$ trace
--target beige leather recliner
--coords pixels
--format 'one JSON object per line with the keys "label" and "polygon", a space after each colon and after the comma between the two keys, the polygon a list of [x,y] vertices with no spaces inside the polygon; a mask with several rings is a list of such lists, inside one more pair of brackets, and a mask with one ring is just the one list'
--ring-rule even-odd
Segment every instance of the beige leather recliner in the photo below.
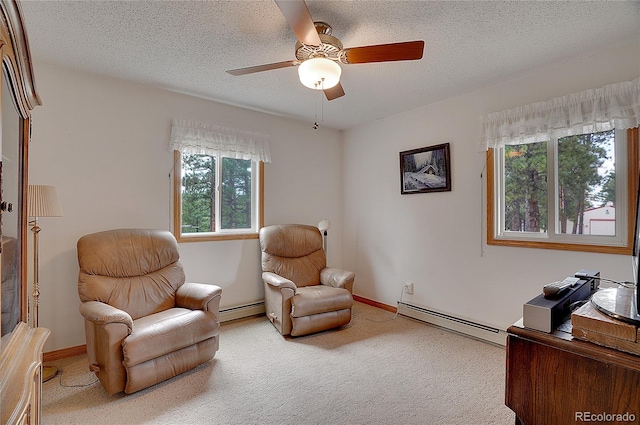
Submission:
{"label": "beige leather recliner", "polygon": [[353,272],[327,267],[321,232],[315,227],[306,225],[288,224],[267,226],[260,229],[259,235],[262,254],[262,276],[265,288],[265,304],[267,316],[282,335],[299,336],[331,329],[348,324],[351,319],[351,309],[353,304],[352,291],[355,276]]}
{"label": "beige leather recliner", "polygon": [[163,230],[117,229],[82,236],[77,243],[79,267],[78,291],[81,302],[80,312],[84,318],[88,358],[90,365],[109,395],[120,392],[133,393],[184,372],[212,359],[219,347],[219,306],[222,290],[219,286],[199,283],[185,283],[185,275],[180,261],[177,243],[172,233]]}

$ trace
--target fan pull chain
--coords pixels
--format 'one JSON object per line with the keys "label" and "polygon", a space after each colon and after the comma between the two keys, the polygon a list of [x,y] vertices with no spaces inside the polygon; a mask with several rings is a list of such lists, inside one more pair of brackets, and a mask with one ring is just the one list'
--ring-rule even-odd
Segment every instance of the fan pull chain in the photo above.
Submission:
{"label": "fan pull chain", "polygon": [[[322,94],[324,90],[323,88],[324,78],[320,80],[313,84],[315,88],[318,93],[318,98],[320,103],[320,107],[318,108],[318,99],[316,102],[315,121],[312,127],[315,131],[319,128],[318,119],[318,109],[320,110],[320,122],[324,121],[323,113],[323,109]],[[320,89],[317,88],[320,87]]]}
{"label": "fan pull chain", "polygon": [[324,96],[324,78],[322,78],[321,81],[321,89],[319,95],[320,99],[321,111],[321,122],[324,123],[324,104],[323,100]]}
{"label": "fan pull chain", "polygon": [[[319,126],[318,121],[318,101],[316,97],[315,104],[315,108],[314,123],[312,127],[315,130],[317,130]],[[319,83],[320,82],[315,82],[314,85],[316,89],[316,91]]]}
{"label": "fan pull chain", "polygon": [[[317,98],[315,101],[315,102],[314,123],[312,127],[314,130],[318,128],[318,121],[317,123],[318,117],[318,111]],[[316,88],[317,91],[317,84],[319,83],[315,83],[314,85]]]}

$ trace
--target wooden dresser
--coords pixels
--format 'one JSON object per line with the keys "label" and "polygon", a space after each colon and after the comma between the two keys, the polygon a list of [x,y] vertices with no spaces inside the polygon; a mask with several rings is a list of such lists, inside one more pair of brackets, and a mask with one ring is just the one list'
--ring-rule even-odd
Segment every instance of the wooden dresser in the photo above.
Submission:
{"label": "wooden dresser", "polygon": [[515,423],[530,425],[563,425],[587,422],[595,423],[640,424],[640,357],[620,351],[573,338],[569,330],[564,332],[562,326],[551,334],[524,328],[521,321],[507,329],[506,404],[516,415]]}
{"label": "wooden dresser", "polygon": [[2,338],[2,350],[0,354],[0,423],[4,425],[25,424],[40,424],[42,378],[41,380],[42,352],[43,346],[50,331],[43,328],[29,328],[25,323],[21,321],[11,333]]}

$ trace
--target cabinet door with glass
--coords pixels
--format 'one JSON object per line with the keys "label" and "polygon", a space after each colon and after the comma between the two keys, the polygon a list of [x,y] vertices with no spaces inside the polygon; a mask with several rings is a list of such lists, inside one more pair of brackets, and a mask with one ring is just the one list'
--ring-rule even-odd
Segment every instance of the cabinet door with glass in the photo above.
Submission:
{"label": "cabinet door with glass", "polygon": [[29,49],[19,2],[12,0],[0,0],[0,56],[2,60],[2,80],[0,92],[0,240],[0,275],[1,285],[0,298],[1,312],[0,333],[4,335],[10,333],[20,321],[28,322],[27,247],[27,164],[30,133],[30,110],[41,103],[35,92]]}

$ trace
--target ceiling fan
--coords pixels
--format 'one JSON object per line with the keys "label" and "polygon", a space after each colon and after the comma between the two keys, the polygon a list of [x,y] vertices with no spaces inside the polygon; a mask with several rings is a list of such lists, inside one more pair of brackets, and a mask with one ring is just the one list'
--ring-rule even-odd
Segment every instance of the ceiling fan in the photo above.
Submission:
{"label": "ceiling fan", "polygon": [[413,41],[349,48],[344,48],[340,40],[331,35],[332,29],[330,25],[324,22],[314,22],[304,0],[274,0],[298,39],[295,47],[296,59],[292,60],[237,69],[226,71],[232,75],[237,76],[294,66],[299,66],[298,70],[301,83],[307,87],[317,90],[323,90],[327,99],[332,100],[345,95],[344,91],[340,82],[341,69],[339,64],[353,64],[422,59],[425,41]]}

